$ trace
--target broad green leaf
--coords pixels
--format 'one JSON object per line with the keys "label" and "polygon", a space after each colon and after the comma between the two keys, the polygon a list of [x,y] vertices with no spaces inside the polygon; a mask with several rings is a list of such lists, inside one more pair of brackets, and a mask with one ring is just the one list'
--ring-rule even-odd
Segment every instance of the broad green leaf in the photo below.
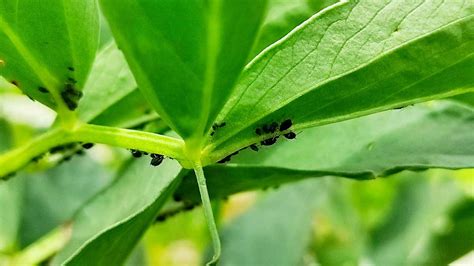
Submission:
{"label": "broad green leaf", "polygon": [[315,15],[262,53],[245,68],[233,94],[217,120],[226,122],[226,126],[211,136],[205,152],[209,154],[220,149],[225,150],[226,155],[259,140],[267,138],[272,134],[257,136],[255,129],[271,122],[279,123],[286,119],[292,119],[294,125],[291,130],[332,123],[410,104],[472,91],[474,87],[474,62],[472,52],[474,48],[474,4],[470,1],[447,1],[399,0],[389,1],[361,0],[340,3]]}
{"label": "broad green leaf", "polygon": [[22,214],[19,238],[19,242],[22,247],[27,246],[58,226],[68,221],[83,205],[112,181],[111,177],[111,173],[102,166],[88,157],[81,157],[75,156],[71,161],[65,162],[58,166],[45,171],[31,174],[24,174],[19,178],[24,178],[24,192],[21,212]]}
{"label": "broad green leaf", "polygon": [[140,88],[150,103],[173,129],[184,138],[196,137],[200,138],[210,127],[231,92],[232,88],[244,65],[251,48],[265,9],[265,0],[242,0],[238,1],[228,0],[194,0],[130,1],[100,0],[101,6],[119,46],[123,51]]}
{"label": "broad green leaf", "polygon": [[[430,168],[462,169],[474,167],[474,113],[473,109],[453,103],[438,102],[427,106],[414,106],[373,115],[339,123],[306,130],[298,134],[296,140],[282,140],[271,148],[262,146],[258,152],[246,149],[224,166],[215,165],[204,168],[210,193],[214,197],[221,197],[241,191],[271,186],[306,178],[320,177],[328,175],[362,179],[370,179],[387,175],[404,170],[422,170]],[[183,198],[194,202],[198,202],[195,180],[191,177],[186,177],[176,193]]]}
{"label": "broad green leaf", "polygon": [[311,227],[316,207],[323,202],[326,194],[323,180],[307,180],[270,193],[243,215],[234,221],[222,231],[223,251],[219,265],[273,265],[277,266],[292,265],[300,265],[311,238]]}
{"label": "broad green leaf", "polygon": [[149,165],[149,160],[141,159],[132,163],[115,182],[86,205],[76,216],[73,221],[73,233],[72,238],[65,248],[54,259],[53,264],[82,265],[119,265],[123,263],[138,242],[145,231],[155,218],[159,210],[176,186],[180,179],[178,175],[180,168],[176,162],[169,160],[165,161],[158,169]]}
{"label": "broad green leaf", "polygon": [[[29,96],[52,108],[56,108],[59,100],[64,107],[63,101],[69,91],[74,89],[76,96],[83,87],[94,58],[98,44],[99,23],[97,3],[93,0],[73,0],[69,1],[57,0],[34,1],[2,0],[0,4],[0,52],[0,73],[9,81],[15,84]],[[65,102],[69,109],[75,109],[78,97],[74,96]]]}
{"label": "broad green leaf", "polygon": [[375,265],[406,265],[413,258],[418,258],[416,247],[431,234],[437,230],[436,226],[440,227],[439,221],[446,216],[447,212],[464,198],[460,190],[456,185],[453,179],[441,178],[411,178],[408,182],[404,182],[401,187],[397,198],[393,203],[393,209],[390,214],[386,217],[386,222],[384,223],[372,233],[371,244],[369,255]]}
{"label": "broad green leaf", "polygon": [[474,228],[474,218],[472,214],[474,213],[474,200],[471,198],[463,201],[451,210],[445,222],[447,223],[448,229],[435,231],[427,242],[423,247],[421,252],[417,252],[417,256],[409,258],[412,265],[447,265],[455,260],[468,253],[474,249],[474,231],[471,229]]}

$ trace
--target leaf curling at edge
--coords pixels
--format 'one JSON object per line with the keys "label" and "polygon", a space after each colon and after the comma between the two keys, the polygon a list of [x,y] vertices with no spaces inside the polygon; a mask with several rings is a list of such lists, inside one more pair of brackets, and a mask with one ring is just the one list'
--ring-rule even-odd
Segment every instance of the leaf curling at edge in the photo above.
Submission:
{"label": "leaf curling at edge", "polygon": [[234,93],[217,119],[226,122],[227,126],[210,138],[204,153],[217,153],[207,163],[213,162],[236,150],[269,137],[255,135],[255,128],[274,121],[279,122],[289,118],[294,122],[293,130],[345,120],[410,104],[472,91],[474,80],[474,65],[472,53],[474,42],[472,6],[463,7],[459,2],[444,3],[393,1],[386,5],[381,1],[374,3],[368,0],[333,5],[312,17],[278,42],[268,48],[246,67]]}
{"label": "leaf curling at edge", "polygon": [[[423,105],[385,112],[303,131],[296,139],[283,141],[270,148],[262,146],[257,153],[248,149],[241,152],[226,165],[212,165],[205,168],[210,195],[214,198],[221,198],[237,192],[275,186],[302,179],[326,176],[337,176],[355,179],[370,179],[387,176],[405,170],[420,171],[432,168],[461,169],[474,167],[474,122],[474,109],[451,102],[432,102],[429,106]],[[187,175],[175,193],[181,198],[192,203],[198,203],[199,199],[193,178]]]}

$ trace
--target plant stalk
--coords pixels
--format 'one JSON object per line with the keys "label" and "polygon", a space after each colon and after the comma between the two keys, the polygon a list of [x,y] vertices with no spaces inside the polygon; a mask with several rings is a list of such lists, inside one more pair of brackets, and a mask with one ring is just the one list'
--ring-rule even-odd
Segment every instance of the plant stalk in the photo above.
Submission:
{"label": "plant stalk", "polygon": [[200,164],[195,164],[194,169],[202,201],[203,209],[205,217],[210,233],[213,246],[214,254],[211,260],[205,265],[216,265],[220,257],[221,251],[221,245],[219,236],[216,224],[213,213],[209,195],[207,188],[206,181],[202,167]]}

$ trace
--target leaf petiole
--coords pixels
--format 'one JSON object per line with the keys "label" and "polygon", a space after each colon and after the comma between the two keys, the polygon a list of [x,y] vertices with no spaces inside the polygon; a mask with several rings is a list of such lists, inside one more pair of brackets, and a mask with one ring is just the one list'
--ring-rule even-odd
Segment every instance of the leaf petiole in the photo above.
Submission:
{"label": "leaf petiole", "polygon": [[213,246],[214,254],[211,260],[205,265],[215,265],[218,261],[220,257],[221,251],[221,245],[218,232],[213,213],[209,195],[207,188],[206,181],[202,167],[200,164],[195,164],[194,169],[200,193],[205,217],[210,233]]}

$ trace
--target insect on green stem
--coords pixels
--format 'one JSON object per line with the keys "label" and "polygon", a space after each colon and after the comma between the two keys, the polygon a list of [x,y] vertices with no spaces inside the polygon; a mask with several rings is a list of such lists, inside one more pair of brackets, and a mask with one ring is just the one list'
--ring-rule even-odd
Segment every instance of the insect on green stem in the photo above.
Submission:
{"label": "insect on green stem", "polygon": [[214,218],[211,204],[207,187],[206,182],[205,176],[201,164],[195,164],[194,169],[198,185],[203,206],[204,213],[205,217],[211,236],[213,246],[214,254],[211,260],[205,265],[216,265],[220,257],[221,251],[221,245],[217,228],[216,223]]}

